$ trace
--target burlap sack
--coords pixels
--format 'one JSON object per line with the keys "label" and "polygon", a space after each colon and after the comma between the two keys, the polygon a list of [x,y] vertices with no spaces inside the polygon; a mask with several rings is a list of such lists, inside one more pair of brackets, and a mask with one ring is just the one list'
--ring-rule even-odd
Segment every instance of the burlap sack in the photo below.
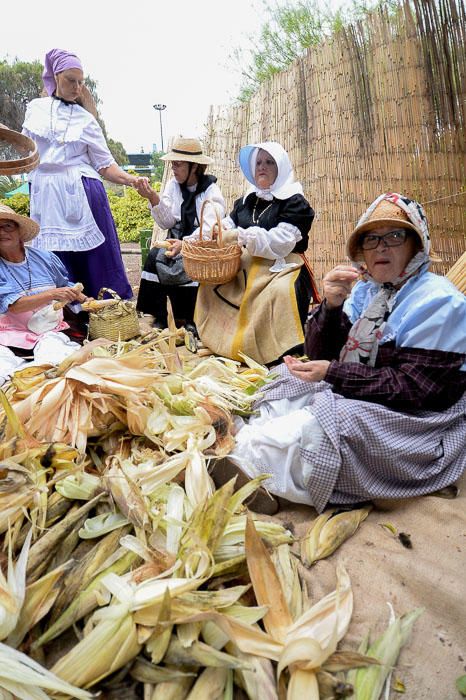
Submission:
{"label": "burlap sack", "polygon": [[[389,601],[398,616],[420,606],[426,609],[415,624],[411,639],[400,655],[393,677],[398,678],[405,684],[406,692],[402,695],[391,690],[390,699],[419,700],[458,700],[459,694],[455,687],[456,678],[466,673],[466,635],[465,612],[466,576],[466,473],[461,480],[459,496],[452,500],[431,496],[381,504],[371,512],[355,535],[329,558],[318,562],[310,569],[301,566],[313,603],[335,588],[335,565],[340,560],[345,564],[351,579],[354,595],[354,612],[349,631],[339,647],[355,649],[368,630],[374,630],[374,638],[385,630],[389,618]],[[275,518],[293,528],[296,536],[302,537],[317,513],[311,508],[287,504]],[[400,541],[379,524],[392,523],[398,532],[409,533],[413,549],[406,549]],[[299,553],[299,546],[294,545],[295,552]]]}

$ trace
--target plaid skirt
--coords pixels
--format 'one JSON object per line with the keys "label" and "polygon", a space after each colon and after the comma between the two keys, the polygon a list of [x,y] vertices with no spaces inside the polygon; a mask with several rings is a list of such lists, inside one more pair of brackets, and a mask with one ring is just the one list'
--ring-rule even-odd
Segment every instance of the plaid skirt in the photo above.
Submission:
{"label": "plaid skirt", "polygon": [[[317,419],[323,435],[314,449],[306,449],[308,441],[303,438],[299,447],[299,456],[309,492],[309,503],[321,512],[328,503],[345,504],[374,499],[396,499],[425,495],[455,483],[466,468],[466,395],[448,409],[440,412],[429,411],[405,412],[396,411],[378,404],[345,398],[333,392],[331,386],[326,381],[313,384],[294,378],[283,364],[273,370],[280,375],[269,386],[255,406],[259,411],[266,408],[266,403],[287,398],[287,410],[291,410],[295,399],[297,408],[311,414]],[[267,471],[280,471],[283,464],[274,464]],[[254,416],[248,425],[254,426]]]}

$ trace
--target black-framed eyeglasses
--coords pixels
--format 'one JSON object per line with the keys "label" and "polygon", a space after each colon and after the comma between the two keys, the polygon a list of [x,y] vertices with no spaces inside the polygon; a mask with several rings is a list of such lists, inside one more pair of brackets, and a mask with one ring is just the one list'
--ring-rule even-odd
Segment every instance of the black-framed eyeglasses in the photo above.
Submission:
{"label": "black-framed eyeglasses", "polygon": [[360,245],[363,250],[367,250],[376,249],[382,241],[387,247],[394,247],[402,245],[406,241],[408,233],[407,229],[400,229],[391,231],[382,235],[378,235],[369,233],[362,236],[360,241]]}

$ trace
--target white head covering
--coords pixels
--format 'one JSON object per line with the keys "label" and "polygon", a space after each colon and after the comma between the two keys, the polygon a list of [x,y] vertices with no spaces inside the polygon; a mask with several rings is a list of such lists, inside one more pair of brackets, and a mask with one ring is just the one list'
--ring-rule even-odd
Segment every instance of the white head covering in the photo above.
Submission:
{"label": "white head covering", "polygon": [[[281,200],[286,199],[296,194],[303,194],[303,189],[300,183],[295,180],[294,172],[288,154],[278,142],[264,142],[260,143],[247,145],[241,148],[239,155],[239,164],[243,173],[246,178],[252,185],[246,194],[245,199],[251,192],[255,192],[258,197],[270,201],[274,197]],[[260,149],[264,150],[272,156],[276,163],[278,171],[277,178],[270,188],[266,190],[261,190],[257,185],[255,181],[255,171],[257,155]]]}

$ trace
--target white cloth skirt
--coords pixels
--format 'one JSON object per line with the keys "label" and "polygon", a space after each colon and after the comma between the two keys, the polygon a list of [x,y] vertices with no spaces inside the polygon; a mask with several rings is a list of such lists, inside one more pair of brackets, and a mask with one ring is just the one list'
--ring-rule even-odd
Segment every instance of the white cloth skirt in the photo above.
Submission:
{"label": "white cloth skirt", "polygon": [[253,417],[237,432],[235,448],[229,457],[251,478],[267,473],[272,474],[271,478],[264,482],[264,486],[273,494],[297,503],[312,504],[308,485],[312,472],[312,466],[307,462],[302,460],[300,452],[303,448],[309,452],[318,449],[322,441],[323,431],[318,421],[305,405],[308,397],[303,396],[291,400],[285,399],[262,403],[259,408],[261,414]]}

